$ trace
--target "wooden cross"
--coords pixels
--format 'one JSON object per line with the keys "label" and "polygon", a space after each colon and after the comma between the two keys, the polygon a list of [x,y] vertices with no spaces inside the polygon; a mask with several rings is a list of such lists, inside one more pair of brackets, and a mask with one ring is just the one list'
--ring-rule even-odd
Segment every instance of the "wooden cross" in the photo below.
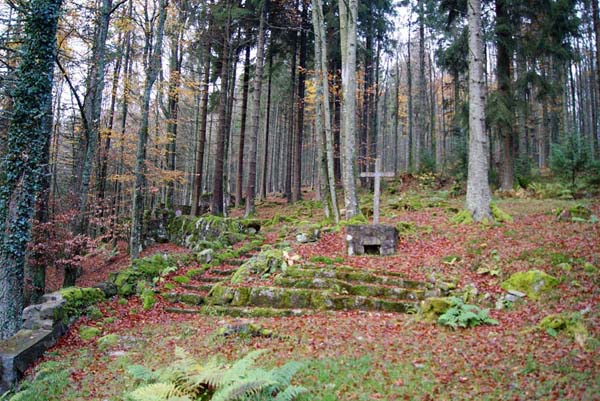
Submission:
{"label": "wooden cross", "polygon": [[380,193],[380,183],[381,177],[393,177],[396,175],[392,172],[381,172],[381,159],[376,157],[375,168],[375,172],[365,172],[360,174],[361,177],[374,177],[375,181],[374,190],[373,220],[373,224],[379,224],[379,215]]}

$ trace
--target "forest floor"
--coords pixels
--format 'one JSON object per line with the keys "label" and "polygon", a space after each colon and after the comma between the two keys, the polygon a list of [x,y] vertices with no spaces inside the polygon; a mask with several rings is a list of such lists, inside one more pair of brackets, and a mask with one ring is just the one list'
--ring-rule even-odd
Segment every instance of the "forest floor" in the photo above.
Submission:
{"label": "forest floor", "polygon": [[[167,313],[162,299],[151,311],[143,311],[139,298],[110,300],[98,306],[105,318],[99,322],[83,316],[47,355],[42,366],[67,372],[61,386],[40,391],[40,400],[122,400],[125,393],[135,388],[137,382],[126,372],[129,365],[140,364],[155,369],[173,362],[175,348],[179,346],[200,359],[218,354],[229,360],[239,358],[256,349],[269,350],[258,362],[269,366],[296,359],[305,363],[294,379],[310,391],[304,400],[600,400],[600,224],[596,222],[558,222],[555,212],[582,202],[600,217],[599,199],[573,200],[508,198],[495,200],[499,207],[512,215],[514,222],[490,225],[456,225],[450,219],[464,202],[464,197],[450,198],[447,191],[413,188],[387,189],[382,201],[382,222],[395,225],[406,221],[395,256],[347,256],[344,247],[344,230],[325,233],[318,242],[303,244],[296,243],[293,228],[282,223],[268,228],[268,242],[286,235],[301,262],[325,256],[355,268],[374,268],[403,273],[408,279],[456,281],[459,288],[476,288],[478,306],[490,308],[490,314],[499,324],[457,330],[424,320],[417,315],[357,311],[321,312],[299,317],[260,318],[244,319]],[[558,278],[560,283],[538,301],[526,299],[501,310],[494,309],[496,300],[503,292],[499,284],[513,273],[538,268]],[[551,333],[536,328],[541,319],[551,313],[580,312],[589,336],[573,338],[563,332]],[[275,333],[269,337],[234,336],[225,337],[214,334],[220,326],[241,320],[254,322]],[[259,218],[296,213],[299,206],[286,207],[282,199],[270,198],[258,206]],[[78,327],[90,324],[101,329],[102,335],[117,334],[122,341],[107,347],[94,339],[85,341],[80,338]],[[302,202],[314,221],[322,220],[322,212],[314,202]],[[82,277],[82,283],[88,284],[106,275],[95,270]],[[167,246],[152,251],[184,251],[179,247]],[[105,267],[127,266],[126,257]],[[367,206],[370,198],[367,194],[361,205]]]}

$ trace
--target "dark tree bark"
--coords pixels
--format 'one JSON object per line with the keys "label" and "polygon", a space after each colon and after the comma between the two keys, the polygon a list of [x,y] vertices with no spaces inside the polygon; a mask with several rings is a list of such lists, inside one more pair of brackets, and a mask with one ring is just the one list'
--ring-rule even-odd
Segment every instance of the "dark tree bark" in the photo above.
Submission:
{"label": "dark tree bark", "polygon": [[[246,45],[245,49],[244,70],[242,93],[242,104],[240,128],[240,135],[238,151],[236,185],[236,194],[235,199],[236,207],[241,207],[243,194],[242,196],[243,177],[244,171],[243,167],[244,159],[244,150],[248,102],[249,77],[250,73],[250,46]],[[247,34],[249,37],[249,32]]]}
{"label": "dark tree bark", "polygon": [[293,203],[302,199],[301,189],[302,181],[302,148],[304,132],[304,100],[305,90],[306,68],[307,23],[308,7],[307,2],[302,2],[301,22],[300,43],[297,96],[297,119],[295,136],[293,174],[292,199]]}
{"label": "dark tree bark", "polygon": [[229,0],[226,0],[224,5],[226,16],[226,21],[223,29],[221,55],[221,69],[220,71],[221,83],[217,113],[219,122],[217,130],[214,174],[213,179],[213,191],[211,203],[211,213],[214,215],[223,215],[224,211],[224,175],[225,141],[228,134],[227,111],[227,102],[229,83],[229,72],[230,56],[229,58],[231,33],[230,29],[231,13],[231,4]]}
{"label": "dark tree bark", "polygon": [[9,129],[6,152],[1,162],[0,175],[0,270],[0,339],[4,339],[16,333],[21,325],[21,314],[24,303],[24,268],[26,248],[30,237],[31,218],[33,213],[36,196],[39,192],[44,175],[47,171],[44,164],[48,160],[47,151],[52,129],[52,91],[54,62],[56,54],[56,39],[57,23],[61,4],[61,0],[33,0],[27,3],[27,9],[24,16],[24,39],[21,49],[21,61],[16,71],[17,83],[13,94],[14,110],[11,125]]}
{"label": "dark tree bark", "polygon": [[265,21],[268,10],[268,0],[262,6],[260,12],[260,17],[257,46],[256,67],[253,83],[253,103],[250,138],[249,164],[248,173],[248,182],[246,192],[246,216],[252,216],[255,212],[256,175],[257,148],[259,125],[262,85],[264,58],[265,28]]}
{"label": "dark tree bark", "polygon": [[[511,32],[508,11],[506,7],[505,0],[496,0],[495,4],[496,12],[496,19],[497,73],[499,102],[512,114],[513,104],[511,86],[511,65],[512,61],[511,52],[509,46],[511,39]],[[508,121],[503,117],[498,125],[498,131],[502,144],[502,154],[500,170],[500,185],[501,189],[507,191],[512,189],[514,184],[514,135],[511,122],[512,118]]]}
{"label": "dark tree bark", "polygon": [[265,133],[264,152],[264,156],[262,170],[262,176],[260,192],[260,198],[265,199],[267,195],[267,179],[269,148],[270,125],[271,105],[272,76],[273,51],[270,47],[269,52],[269,74],[267,86],[267,103],[265,123]]}
{"label": "dark tree bark", "polygon": [[195,172],[192,195],[192,215],[197,216],[200,214],[201,210],[199,206],[202,188],[205,148],[207,125],[209,90],[210,76],[210,45],[208,42],[205,47],[205,56],[204,75],[201,93],[202,99],[200,109],[200,120],[198,138]]}

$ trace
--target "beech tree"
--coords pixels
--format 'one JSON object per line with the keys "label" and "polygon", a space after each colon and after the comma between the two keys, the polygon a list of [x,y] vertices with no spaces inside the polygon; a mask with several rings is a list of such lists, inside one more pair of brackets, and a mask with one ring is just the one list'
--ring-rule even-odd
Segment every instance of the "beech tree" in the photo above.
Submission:
{"label": "beech tree", "polygon": [[135,185],[133,195],[132,222],[130,241],[130,253],[133,258],[138,258],[142,247],[143,236],[144,197],[146,190],[146,160],[149,125],[150,100],[152,92],[152,88],[158,76],[160,65],[165,22],[167,11],[167,0],[160,0],[157,6],[158,20],[152,36],[149,31],[146,37],[145,48],[147,52],[146,74],[144,83],[141,108],[141,119],[138,132],[137,146],[135,168]]}

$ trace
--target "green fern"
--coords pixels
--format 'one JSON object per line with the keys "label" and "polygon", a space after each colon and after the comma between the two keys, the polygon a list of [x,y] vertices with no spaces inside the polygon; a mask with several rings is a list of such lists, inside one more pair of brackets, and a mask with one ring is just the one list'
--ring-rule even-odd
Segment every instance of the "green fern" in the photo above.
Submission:
{"label": "green fern", "polygon": [[489,317],[487,309],[481,309],[475,305],[465,304],[461,298],[455,297],[451,297],[452,306],[438,318],[438,323],[444,325],[449,326],[455,329],[459,327],[462,328],[472,327],[485,324],[495,325],[499,324],[496,320]]}
{"label": "green fern", "polygon": [[254,351],[229,366],[216,358],[211,359],[203,364],[199,363],[178,347],[175,352],[177,360],[171,367],[157,372],[153,372],[143,367],[136,365],[132,366],[127,370],[137,379],[145,383],[143,386],[128,394],[126,398],[129,401],[210,401],[294,401],[298,395],[306,392],[305,388],[291,385],[291,380],[294,375],[303,365],[297,362],[289,362],[280,367],[269,370],[262,369],[254,366],[257,359],[264,351]]}

